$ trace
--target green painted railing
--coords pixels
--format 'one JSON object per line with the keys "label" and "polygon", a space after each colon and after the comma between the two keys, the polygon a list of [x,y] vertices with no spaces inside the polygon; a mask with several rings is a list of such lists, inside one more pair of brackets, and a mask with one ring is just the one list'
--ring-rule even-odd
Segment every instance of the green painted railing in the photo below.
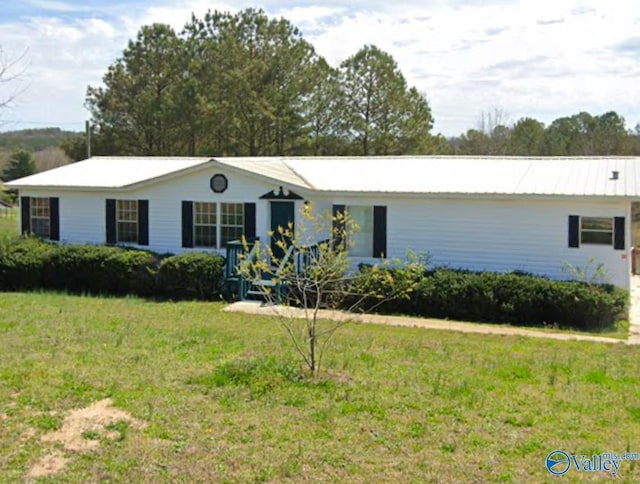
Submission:
{"label": "green painted railing", "polygon": [[239,265],[241,261],[241,254],[247,253],[247,248],[250,254],[254,249],[255,243],[260,238],[256,238],[251,241],[246,243],[246,245],[240,240],[228,241],[226,248],[226,259],[224,275],[225,286],[225,290],[227,297],[229,296],[237,289],[240,295],[241,291],[240,283],[241,279],[239,269]]}
{"label": "green painted railing", "polygon": [[294,261],[297,273],[302,273],[309,267],[317,263],[320,256],[321,245],[330,243],[329,238],[309,245],[299,247],[295,252]]}
{"label": "green painted railing", "polygon": [[[321,244],[330,243],[328,239],[313,244],[302,246],[289,246],[278,266],[273,273],[265,274],[256,274],[254,278],[250,279],[240,275],[238,285],[238,295],[240,300],[245,300],[250,294],[263,295],[268,291],[273,291],[274,298],[276,303],[282,302],[286,296],[287,292],[287,288],[285,283],[279,281],[281,275],[289,267],[293,264],[294,269],[299,275],[318,262],[320,256]],[[248,255],[247,259],[251,260],[255,255],[252,250]]]}

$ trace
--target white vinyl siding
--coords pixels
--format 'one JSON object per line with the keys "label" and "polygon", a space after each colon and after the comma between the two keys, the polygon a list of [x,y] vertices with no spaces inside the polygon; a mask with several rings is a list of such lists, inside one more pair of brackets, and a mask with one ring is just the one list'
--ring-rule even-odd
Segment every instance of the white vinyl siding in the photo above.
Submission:
{"label": "white vinyl siding", "polygon": [[[224,172],[228,180],[228,188],[222,194],[214,194],[209,185],[211,175],[222,171],[216,170],[215,172],[197,173],[164,182],[136,192],[136,197],[150,199],[149,225],[150,239],[154,244],[148,248],[156,251],[177,253],[194,250],[215,250],[223,253],[224,247],[222,243],[220,229],[221,221],[220,216],[221,204],[236,204],[244,206],[244,202],[256,202],[256,235],[267,241],[268,221],[268,201],[258,199],[274,187],[271,183],[261,183],[253,179]],[[191,200],[195,203],[210,203],[216,205],[216,245],[212,247],[203,247],[183,248],[181,228],[182,224],[182,200]],[[196,241],[194,236],[194,246]]]}
{"label": "white vinyl siding", "polygon": [[[182,248],[182,200],[191,200],[199,202],[241,204],[253,201],[256,205],[256,235],[262,240],[269,240],[269,200],[261,200],[260,196],[273,189],[273,183],[265,182],[233,173],[224,173],[230,185],[223,194],[214,194],[209,185],[210,177],[222,170],[193,173],[162,182],[145,188],[127,192],[125,197],[121,191],[95,190],[90,191],[39,189],[21,190],[21,196],[38,197],[60,197],[60,226],[61,242],[78,243],[104,244],[106,239],[105,216],[105,199],[116,199],[149,200],[149,245],[144,248],[161,253],[181,253],[191,251],[214,250],[224,254],[224,248],[218,244],[218,248]],[[296,213],[302,207],[303,201],[296,201]]]}
{"label": "white vinyl siding", "polygon": [[[583,197],[541,197],[504,199],[436,197],[379,193],[375,196],[356,196],[300,193],[312,202],[316,212],[330,211],[333,204],[372,207],[379,204],[387,206],[387,259],[406,258],[407,250],[429,254],[432,266],[445,266],[478,270],[507,271],[520,270],[557,278],[569,278],[563,267],[567,262],[583,269],[593,257],[605,266],[612,283],[628,289],[630,281],[630,258],[627,250],[618,252],[610,245],[586,244],[576,248],[568,248],[568,217],[574,213],[600,218],[626,217],[625,247],[631,247],[630,204],[625,200],[610,201]],[[233,172],[225,172],[229,182],[229,188],[222,194],[213,194],[208,181],[217,170],[187,174],[144,188],[127,192],[102,190],[72,191],[45,189],[22,189],[20,196],[37,197],[60,197],[60,232],[63,236],[63,242],[104,244],[105,238],[105,198],[149,199],[149,249],[161,253],[178,253],[203,249],[182,249],[182,199],[219,204],[256,202],[256,236],[269,241],[269,202],[258,198],[273,189],[273,183]],[[296,214],[304,202],[296,200]]]}
{"label": "white vinyl siding", "polygon": [[[182,200],[191,200],[199,202],[243,204],[247,202],[256,202],[256,235],[263,240],[268,240],[269,207],[268,201],[258,199],[261,195],[273,189],[273,183],[260,183],[253,179],[226,173],[230,186],[223,194],[214,194],[208,184],[213,172],[190,174],[141,189],[130,191],[125,194],[117,191],[88,191],[38,190],[21,190],[21,195],[31,197],[60,197],[60,238],[62,242],[77,243],[104,244],[106,239],[105,216],[105,199],[149,200],[149,245],[144,248],[161,253],[177,253],[204,250],[198,247],[182,248]],[[222,253],[224,248],[211,248]],[[298,208],[303,202],[296,202]]]}
{"label": "white vinyl siding", "polygon": [[[627,251],[615,251],[612,245],[584,244],[577,249],[568,247],[568,218],[570,214],[580,213],[602,218],[625,217],[625,247],[631,247],[629,223],[630,217],[630,204],[624,201],[607,202],[571,199],[567,200],[543,200],[509,199],[499,200],[423,197],[407,197],[390,195],[384,197],[384,203],[387,207],[387,248],[386,255],[388,259],[406,259],[408,251],[428,255],[431,267],[446,267],[499,272],[520,271],[543,275],[558,279],[566,279],[571,276],[567,271],[567,263],[583,269],[593,258],[607,268],[609,282],[628,289],[630,282],[630,257]],[[379,197],[346,197],[329,199],[330,204],[343,204],[347,207],[355,205],[381,205],[383,199]],[[356,257],[354,267],[363,260]],[[371,263],[377,263],[376,258],[370,258]]]}
{"label": "white vinyl siding", "polygon": [[[568,264],[584,269],[592,259],[604,264],[607,269],[610,282],[623,287],[629,287],[630,277],[630,260],[610,245],[585,244],[577,249],[568,247],[568,216],[573,213],[588,213],[600,217],[625,216],[628,228],[628,203],[581,203],[573,201],[514,201],[417,200],[412,202],[390,205],[388,217],[388,239],[387,244],[390,257],[405,257],[406,248],[431,254],[432,265],[503,272],[517,270],[563,279],[570,278],[566,268]],[[626,230],[626,247],[630,247],[630,230]]]}

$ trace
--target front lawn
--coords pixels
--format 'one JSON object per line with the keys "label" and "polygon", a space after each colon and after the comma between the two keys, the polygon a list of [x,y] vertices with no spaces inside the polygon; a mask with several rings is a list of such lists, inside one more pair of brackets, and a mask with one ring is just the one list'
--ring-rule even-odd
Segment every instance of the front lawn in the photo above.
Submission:
{"label": "front lawn", "polygon": [[[254,481],[306,480],[371,482],[540,481],[552,478],[545,468],[545,456],[555,449],[589,456],[605,452],[640,452],[640,347],[478,335],[370,325],[350,325],[340,331],[325,363],[326,371],[318,382],[299,378],[300,366],[286,336],[275,320],[221,311],[223,304],[193,303],[157,303],[131,298],[98,298],[61,295],[0,293],[0,482],[20,481],[41,458],[55,451],[70,460],[54,477],[73,482],[108,480],[117,482]],[[143,425],[135,426],[123,421],[114,424],[118,438],[108,438],[94,430],[83,432],[83,439],[99,441],[95,450],[83,452],[62,451],[56,442],[41,442],[41,437],[61,427],[66,414],[108,397]],[[622,462],[619,477],[628,482],[640,481],[640,462]],[[574,481],[602,478],[602,473],[582,473],[572,469],[568,474]]]}

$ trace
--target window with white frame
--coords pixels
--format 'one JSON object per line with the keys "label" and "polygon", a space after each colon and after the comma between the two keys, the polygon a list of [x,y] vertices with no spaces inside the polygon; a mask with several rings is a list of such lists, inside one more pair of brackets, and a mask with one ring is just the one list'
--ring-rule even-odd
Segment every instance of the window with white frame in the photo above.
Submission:
{"label": "window with white frame", "polygon": [[241,239],[244,229],[244,203],[221,203],[221,221],[220,225],[221,235],[220,239],[222,248],[226,246],[227,242]]}
{"label": "window with white frame", "polygon": [[613,224],[613,218],[609,217],[581,217],[580,222],[580,240],[581,244],[612,245],[613,241],[613,233],[614,229]]}
{"label": "window with white frame", "polygon": [[244,231],[244,203],[227,203],[193,202],[193,238],[194,246],[198,247],[217,248],[224,248],[229,241],[236,240],[240,240]]}
{"label": "window with white frame", "polygon": [[194,245],[197,247],[208,247],[215,248],[217,244],[217,238],[216,234],[217,230],[217,204],[206,202],[194,202],[193,207],[194,216],[193,218],[194,222],[193,226],[194,234]]}
{"label": "window with white frame", "polygon": [[31,232],[36,235],[43,238],[49,238],[51,229],[50,216],[50,199],[46,198],[32,197],[30,200],[30,222]]}
{"label": "window with white frame", "polygon": [[138,243],[138,200],[116,200],[116,242],[121,243]]}
{"label": "window with white frame", "polygon": [[347,206],[346,211],[349,218],[356,226],[354,231],[350,234],[347,242],[349,255],[357,257],[371,257],[373,254],[373,242],[374,218],[372,206]]}

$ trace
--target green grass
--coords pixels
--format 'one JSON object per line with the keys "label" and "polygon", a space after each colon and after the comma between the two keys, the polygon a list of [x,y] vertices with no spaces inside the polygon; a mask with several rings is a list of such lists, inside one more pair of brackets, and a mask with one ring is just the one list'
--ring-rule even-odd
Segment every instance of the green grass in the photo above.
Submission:
{"label": "green grass", "polygon": [[[628,320],[619,320],[611,326],[606,327],[589,331],[581,329],[559,328],[551,326],[543,327],[531,326],[523,327],[516,324],[512,325],[504,324],[491,324],[492,327],[505,327],[509,328],[518,327],[525,330],[548,333],[554,333],[595,336],[623,340],[629,339],[630,323]],[[475,324],[472,320],[469,324]],[[486,323],[476,323],[479,324],[488,324]]]}
{"label": "green grass", "polygon": [[15,209],[6,212],[0,208],[0,238],[7,237],[15,237],[18,232],[18,211],[14,208]]}
{"label": "green grass", "polygon": [[[301,378],[299,363],[276,320],[220,311],[222,304],[192,303],[154,303],[136,299],[95,298],[48,294],[2,294],[0,298],[0,482],[21,481],[32,464],[53,447],[39,440],[42,435],[58,428],[68,412],[110,396],[116,405],[147,424],[143,429],[128,427],[126,422],[114,423],[121,437],[115,440],[101,439],[98,450],[74,456],[58,479],[73,482],[108,480],[118,482],[239,482],[303,480],[375,482],[536,481],[552,480],[544,466],[546,454],[555,449],[578,453],[640,451],[640,347],[452,333],[371,325],[350,325],[341,330],[327,359],[323,376],[318,382]],[[623,462],[620,474],[623,482],[640,481],[640,463]],[[571,470],[569,476],[573,481],[603,477]]]}

